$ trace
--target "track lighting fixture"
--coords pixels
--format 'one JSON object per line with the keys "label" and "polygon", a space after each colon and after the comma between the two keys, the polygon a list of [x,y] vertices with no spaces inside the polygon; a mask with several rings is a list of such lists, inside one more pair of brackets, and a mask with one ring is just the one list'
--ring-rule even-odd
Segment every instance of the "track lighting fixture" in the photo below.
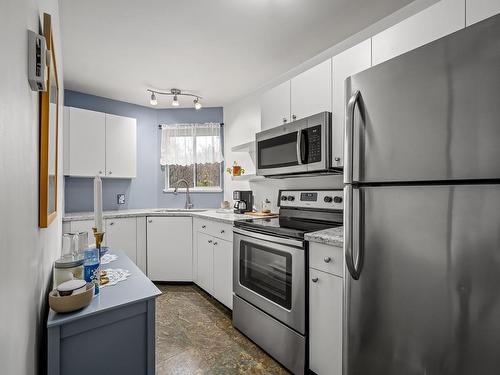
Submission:
{"label": "track lighting fixture", "polygon": [[173,99],[171,103],[172,106],[177,107],[180,105],[179,100],[179,96],[185,96],[194,97],[193,103],[196,110],[198,110],[202,108],[201,100],[203,98],[197,95],[188,93],[184,93],[180,90],[175,88],[168,91],[160,91],[149,89],[147,89],[147,92],[151,93],[150,100],[150,104],[154,106],[158,104],[158,100],[157,99],[156,94],[160,95],[164,95],[173,96]]}

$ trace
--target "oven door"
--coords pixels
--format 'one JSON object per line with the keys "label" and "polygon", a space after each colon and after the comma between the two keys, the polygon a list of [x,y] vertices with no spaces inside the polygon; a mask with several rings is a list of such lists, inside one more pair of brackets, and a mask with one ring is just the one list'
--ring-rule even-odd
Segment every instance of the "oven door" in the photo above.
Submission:
{"label": "oven door", "polygon": [[234,227],[233,258],[233,289],[235,294],[257,307],[301,334],[305,334],[305,253],[302,241],[271,236],[244,230]]}
{"label": "oven door", "polygon": [[256,141],[257,175],[268,176],[284,174],[302,173],[307,172],[307,164],[303,162],[305,158],[305,134],[303,131],[307,125],[307,121],[304,119],[264,131],[256,134]]}

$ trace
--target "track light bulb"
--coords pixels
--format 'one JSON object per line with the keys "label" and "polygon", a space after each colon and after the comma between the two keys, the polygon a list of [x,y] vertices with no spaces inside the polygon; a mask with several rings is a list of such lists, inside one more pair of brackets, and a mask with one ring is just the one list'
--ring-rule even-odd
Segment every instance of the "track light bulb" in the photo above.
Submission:
{"label": "track light bulb", "polygon": [[174,95],[172,103],[172,106],[179,106],[179,103],[177,95]]}
{"label": "track light bulb", "polygon": [[150,103],[151,105],[156,106],[158,104],[156,96],[154,92],[151,93]]}
{"label": "track light bulb", "polygon": [[196,110],[200,110],[202,108],[202,104],[200,103],[199,98],[196,98],[194,101],[194,105]]}

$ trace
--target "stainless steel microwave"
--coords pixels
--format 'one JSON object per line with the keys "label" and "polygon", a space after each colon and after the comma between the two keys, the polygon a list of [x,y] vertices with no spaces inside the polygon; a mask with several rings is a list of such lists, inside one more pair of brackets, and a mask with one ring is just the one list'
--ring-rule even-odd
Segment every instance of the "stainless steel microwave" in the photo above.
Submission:
{"label": "stainless steel microwave", "polygon": [[257,175],[264,176],[278,176],[311,173],[326,173],[332,171],[331,156],[332,152],[331,127],[331,112],[323,112],[318,114],[264,131],[256,133],[256,153]]}

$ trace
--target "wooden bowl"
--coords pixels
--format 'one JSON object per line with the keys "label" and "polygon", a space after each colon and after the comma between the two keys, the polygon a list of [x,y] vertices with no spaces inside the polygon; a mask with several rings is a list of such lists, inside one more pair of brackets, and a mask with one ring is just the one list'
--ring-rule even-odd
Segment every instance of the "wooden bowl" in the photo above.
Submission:
{"label": "wooden bowl", "polygon": [[82,309],[90,304],[94,295],[94,284],[90,283],[87,283],[85,292],[74,295],[66,296],[63,297],[59,295],[56,289],[52,290],[49,294],[49,305],[51,309],[58,313],[67,313]]}

